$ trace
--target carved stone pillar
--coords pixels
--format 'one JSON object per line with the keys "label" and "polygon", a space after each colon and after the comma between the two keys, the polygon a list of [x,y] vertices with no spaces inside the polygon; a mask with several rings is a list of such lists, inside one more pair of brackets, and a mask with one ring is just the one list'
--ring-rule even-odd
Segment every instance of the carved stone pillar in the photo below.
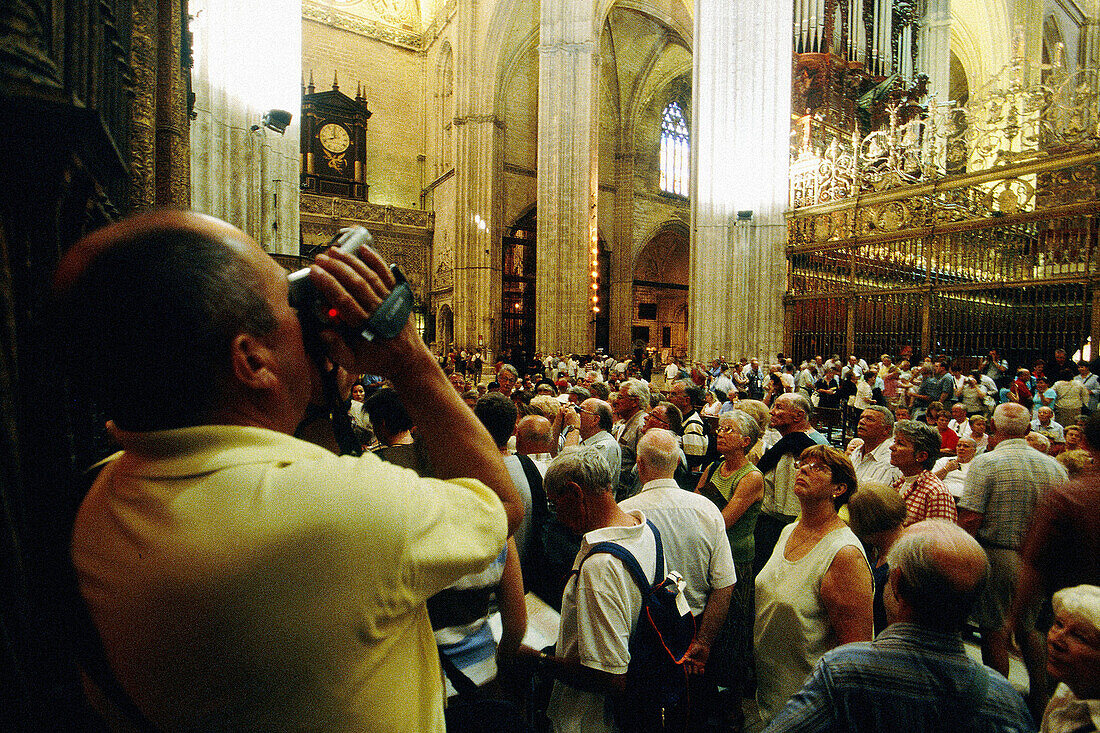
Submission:
{"label": "carved stone pillar", "polygon": [[[694,360],[709,360],[718,355],[771,357],[782,348],[783,330],[782,295],[786,288],[786,220],[789,157],[792,5],[788,3],[731,3],[720,0],[701,0],[696,5],[694,33],[692,142],[693,170],[689,322],[689,352]],[[739,220],[738,211],[747,213]]]}
{"label": "carved stone pillar", "polygon": [[183,68],[181,60],[181,14],[186,12],[186,3],[179,0],[133,0],[131,11],[132,29],[130,59],[134,77],[134,95],[131,105],[131,138],[129,162],[132,170],[130,204],[134,211],[160,205],[188,207],[190,203],[190,142],[186,79],[191,70]]}
{"label": "carved stone pillar", "polygon": [[610,335],[609,342],[610,354],[625,355],[631,351],[631,328],[633,317],[633,248],[634,180],[635,168],[632,147],[633,131],[628,125],[619,142],[621,152],[616,158],[616,186],[614,218],[616,246],[612,253],[610,293]]}
{"label": "carved stone pillar", "polygon": [[130,193],[130,205],[135,212],[154,206],[156,202],[155,187],[156,153],[155,140],[156,134],[158,49],[158,12],[159,0],[133,0],[131,11],[131,66],[134,78],[133,97],[131,104],[131,129],[129,162],[132,178]]}
{"label": "carved stone pillar", "polygon": [[591,287],[589,272],[590,252],[596,241],[597,163],[598,142],[597,134],[599,46],[593,0],[558,0],[542,3],[540,28],[537,203],[538,213],[536,284],[537,295],[536,344],[538,349],[584,352],[590,349]]}
{"label": "carved stone pillar", "polygon": [[484,362],[491,366],[500,348],[502,265],[503,199],[501,195],[503,172],[503,122],[492,113],[490,95],[483,94],[485,85],[492,87],[489,72],[484,69],[476,2],[460,0],[456,10],[456,27],[464,30],[455,38],[454,59],[455,68],[453,133],[455,182],[454,283],[453,297],[454,343],[468,346],[485,344]]}
{"label": "carved stone pillar", "polygon": [[157,162],[154,177],[157,204],[184,207],[190,206],[190,161],[188,104],[181,58],[181,13],[185,12],[186,0],[158,0],[159,21],[158,27],[156,104],[156,126],[155,145]]}
{"label": "carved stone pillar", "polygon": [[[1080,30],[1081,36],[1078,59],[1078,68],[1097,68],[1100,64],[1100,0],[1090,0],[1081,7],[1086,16]],[[1100,86],[1100,78],[1094,74],[1094,89]]]}

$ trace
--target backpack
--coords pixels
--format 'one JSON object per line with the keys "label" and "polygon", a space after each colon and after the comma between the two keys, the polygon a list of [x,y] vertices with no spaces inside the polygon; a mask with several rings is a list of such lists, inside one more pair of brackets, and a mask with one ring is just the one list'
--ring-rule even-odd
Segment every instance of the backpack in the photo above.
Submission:
{"label": "backpack", "polygon": [[521,556],[521,570],[524,578],[532,578],[541,569],[543,546],[542,540],[544,529],[550,520],[549,511],[541,474],[532,459],[527,455],[516,453],[528,484],[532,500],[530,523],[526,541],[527,545]]}
{"label": "backpack", "polygon": [[635,629],[628,642],[630,658],[626,673],[624,693],[614,700],[614,714],[620,730],[634,732],[681,731],[686,727],[688,708],[688,682],[683,660],[695,636],[695,621],[682,595],[683,579],[675,570],[666,574],[661,536],[656,526],[646,520],[656,540],[656,582],[651,585],[634,555],[623,546],[613,542],[600,542],[593,546],[577,568],[577,574],[583,562],[596,553],[608,553],[621,560],[640,589],[643,601]]}

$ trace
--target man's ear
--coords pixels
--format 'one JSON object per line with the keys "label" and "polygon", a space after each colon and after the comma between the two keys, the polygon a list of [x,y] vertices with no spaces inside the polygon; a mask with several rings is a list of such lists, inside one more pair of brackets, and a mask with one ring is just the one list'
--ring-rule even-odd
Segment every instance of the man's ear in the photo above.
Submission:
{"label": "man's ear", "polygon": [[276,386],[279,380],[276,372],[273,368],[274,358],[271,350],[258,337],[245,333],[240,333],[231,341],[231,363],[234,377],[243,386],[258,390],[268,390]]}

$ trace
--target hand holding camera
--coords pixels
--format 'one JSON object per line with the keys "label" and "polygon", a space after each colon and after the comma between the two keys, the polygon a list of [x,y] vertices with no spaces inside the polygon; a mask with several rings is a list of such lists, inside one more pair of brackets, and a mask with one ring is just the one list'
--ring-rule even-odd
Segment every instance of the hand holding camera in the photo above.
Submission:
{"label": "hand holding camera", "polygon": [[389,267],[371,246],[372,238],[364,228],[343,229],[330,243],[334,247],[318,256],[314,265],[289,275],[291,304],[297,308],[306,338],[313,332],[323,341],[331,358],[352,371],[392,375],[399,355],[411,356],[417,350],[430,357],[426,347],[408,323],[413,301],[412,291],[397,265]]}

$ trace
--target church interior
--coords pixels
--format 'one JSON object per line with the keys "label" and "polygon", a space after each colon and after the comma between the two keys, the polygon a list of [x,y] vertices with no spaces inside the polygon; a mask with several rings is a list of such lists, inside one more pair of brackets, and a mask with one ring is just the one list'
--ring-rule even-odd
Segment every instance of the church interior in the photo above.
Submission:
{"label": "church interior", "polygon": [[756,4],[726,0],[370,0],[13,0],[0,6],[0,168],[3,172],[0,387],[4,608],[0,708],[16,730],[86,715],[66,641],[66,520],[79,498],[79,473],[104,452],[98,418],[64,382],[52,358],[65,330],[51,327],[49,280],[60,255],[83,234],[128,213],[159,206],[187,207],[225,219],[245,231],[290,270],[309,260],[342,226],[363,225],[386,260],[400,264],[414,290],[416,327],[435,351],[481,349],[487,361],[527,361],[538,351],[627,354],[639,346],[686,359],[897,353],[903,347],[974,358],[997,346],[1014,363],[1100,339],[1100,299],[1096,298],[1100,187],[1100,0],[791,0]]}

